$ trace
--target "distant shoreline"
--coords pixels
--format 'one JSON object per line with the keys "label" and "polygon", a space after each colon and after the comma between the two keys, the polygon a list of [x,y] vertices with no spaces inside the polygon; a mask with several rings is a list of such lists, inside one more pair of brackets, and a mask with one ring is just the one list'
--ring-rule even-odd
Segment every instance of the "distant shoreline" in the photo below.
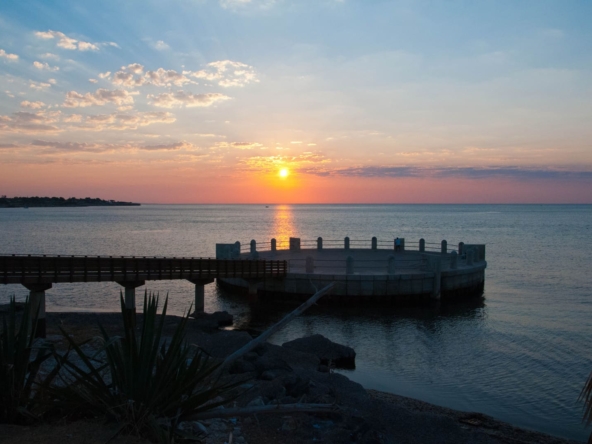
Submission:
{"label": "distant shoreline", "polygon": [[140,203],[118,201],[112,200],[105,200],[97,198],[68,198],[68,199],[61,197],[20,197],[8,198],[3,195],[0,199],[0,208],[12,208],[67,207],[80,207],[103,206],[109,207],[114,206],[140,206]]}

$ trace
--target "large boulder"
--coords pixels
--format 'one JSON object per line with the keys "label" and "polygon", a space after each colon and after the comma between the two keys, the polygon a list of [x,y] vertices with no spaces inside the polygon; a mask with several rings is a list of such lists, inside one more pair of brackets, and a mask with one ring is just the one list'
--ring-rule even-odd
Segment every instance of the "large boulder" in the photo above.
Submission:
{"label": "large boulder", "polygon": [[355,368],[355,358],[356,354],[354,350],[350,347],[335,343],[319,334],[297,339],[282,344],[283,347],[298,351],[315,355],[320,359],[322,364],[328,365],[330,364],[340,368]]}

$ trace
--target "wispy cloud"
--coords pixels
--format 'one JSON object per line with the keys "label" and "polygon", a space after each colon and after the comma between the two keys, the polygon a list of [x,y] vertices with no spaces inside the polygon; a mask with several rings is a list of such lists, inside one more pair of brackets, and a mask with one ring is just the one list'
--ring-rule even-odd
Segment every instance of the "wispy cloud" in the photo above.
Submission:
{"label": "wispy cloud", "polygon": [[31,147],[37,147],[46,148],[44,154],[79,153],[103,153],[118,152],[141,151],[177,151],[181,150],[192,151],[196,149],[194,145],[185,141],[156,145],[148,145],[141,143],[134,143],[130,142],[117,144],[113,143],[98,143],[59,141],[33,140],[30,144]]}
{"label": "wispy cloud", "polygon": [[486,167],[472,167],[430,168],[410,166],[357,166],[359,167],[338,168],[316,172],[311,169],[310,174],[353,177],[374,177],[397,178],[407,178],[411,177],[424,178],[428,177],[435,178],[490,179],[494,178],[523,179],[592,179],[592,171],[568,169],[561,169],[509,166],[498,167],[494,166]]}
{"label": "wispy cloud", "polygon": [[51,83],[37,82],[31,80],[29,84],[29,87],[32,89],[40,91],[51,87]]}
{"label": "wispy cloud", "polygon": [[0,132],[38,133],[39,132],[50,133],[62,131],[54,124],[59,121],[61,112],[57,111],[38,111],[36,112],[17,112],[13,113],[9,116],[0,116]]}
{"label": "wispy cloud", "polygon": [[38,109],[42,108],[46,106],[44,102],[38,101],[33,102],[27,101],[22,101],[20,105],[24,108],[34,109]]}
{"label": "wispy cloud", "polygon": [[60,68],[56,66],[54,67],[50,66],[47,62],[43,63],[38,61],[34,61],[33,64],[34,67],[40,70],[45,70],[55,72],[55,71],[59,71]]}
{"label": "wispy cloud", "polygon": [[66,94],[66,98],[63,104],[64,107],[85,107],[97,105],[99,106],[111,103],[119,106],[124,105],[133,104],[134,100],[132,94],[124,90],[109,90],[101,88],[92,93],[81,94],[75,91],[71,91]]}
{"label": "wispy cloud", "polygon": [[195,94],[182,91],[178,91],[173,93],[164,93],[157,95],[149,95],[148,98],[152,100],[152,104],[159,107],[170,108],[178,106],[193,107],[207,107],[212,105],[217,102],[228,100],[231,98],[219,93]]}
{"label": "wispy cloud", "polygon": [[41,31],[34,32],[36,36],[42,39],[50,40],[51,39],[56,39],[58,47],[69,50],[88,51],[98,51],[101,46],[107,46],[118,47],[118,45],[114,42],[93,43],[77,39],[70,37],[63,33],[58,31],[49,30],[45,32]]}
{"label": "wispy cloud", "polygon": [[154,48],[158,50],[165,50],[170,49],[170,46],[162,40],[159,40],[154,44]]}
{"label": "wispy cloud", "polygon": [[0,58],[3,58],[9,61],[17,61],[19,58],[19,56],[15,54],[7,53],[4,49],[0,49]]}
{"label": "wispy cloud", "polygon": [[258,82],[257,76],[253,67],[243,63],[229,60],[225,60],[208,63],[205,69],[198,71],[183,71],[184,74],[200,79],[203,79],[214,82],[223,87],[242,87],[250,83]]}

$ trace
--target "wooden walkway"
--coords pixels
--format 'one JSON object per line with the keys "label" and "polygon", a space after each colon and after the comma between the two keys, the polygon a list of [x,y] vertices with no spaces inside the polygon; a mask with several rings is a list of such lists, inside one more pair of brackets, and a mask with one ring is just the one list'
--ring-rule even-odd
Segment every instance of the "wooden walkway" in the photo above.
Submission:
{"label": "wooden walkway", "polygon": [[103,282],[108,281],[121,283],[151,280],[173,280],[177,279],[200,280],[234,277],[252,279],[281,278],[287,276],[287,261],[259,260],[222,260],[207,258],[132,257],[89,256],[9,255],[0,257],[0,284],[21,284],[25,285],[82,282]]}

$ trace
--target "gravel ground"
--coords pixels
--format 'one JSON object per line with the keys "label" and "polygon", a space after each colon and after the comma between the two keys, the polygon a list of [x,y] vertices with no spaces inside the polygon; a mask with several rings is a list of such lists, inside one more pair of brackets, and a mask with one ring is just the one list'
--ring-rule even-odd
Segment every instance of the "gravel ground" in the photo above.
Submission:
{"label": "gravel ground", "polygon": [[[206,431],[201,440],[205,444],[231,443],[235,444],[308,443],[455,443],[566,444],[575,442],[515,427],[479,413],[462,412],[391,394],[366,389],[342,375],[329,370],[316,355],[270,344],[266,344],[245,356],[229,371],[238,378],[249,379],[249,390],[229,407],[236,406],[303,403],[328,403],[336,406],[335,412],[319,414],[259,414],[239,418],[219,419],[183,424],[195,431]],[[61,422],[32,427],[0,426],[0,444],[106,443],[116,430],[114,425],[97,420]],[[251,340],[249,333],[217,329],[219,324],[228,320],[221,316],[204,316],[188,323],[187,340],[200,346],[214,357],[223,358]],[[59,327],[63,328],[79,342],[99,335],[98,321],[112,334],[120,331],[121,315],[117,313],[48,313],[48,339],[60,345]],[[119,436],[108,442],[116,444],[145,444],[143,440],[127,436]],[[165,331],[170,335],[178,322],[178,317],[168,316]],[[141,326],[141,315],[137,322]]]}

